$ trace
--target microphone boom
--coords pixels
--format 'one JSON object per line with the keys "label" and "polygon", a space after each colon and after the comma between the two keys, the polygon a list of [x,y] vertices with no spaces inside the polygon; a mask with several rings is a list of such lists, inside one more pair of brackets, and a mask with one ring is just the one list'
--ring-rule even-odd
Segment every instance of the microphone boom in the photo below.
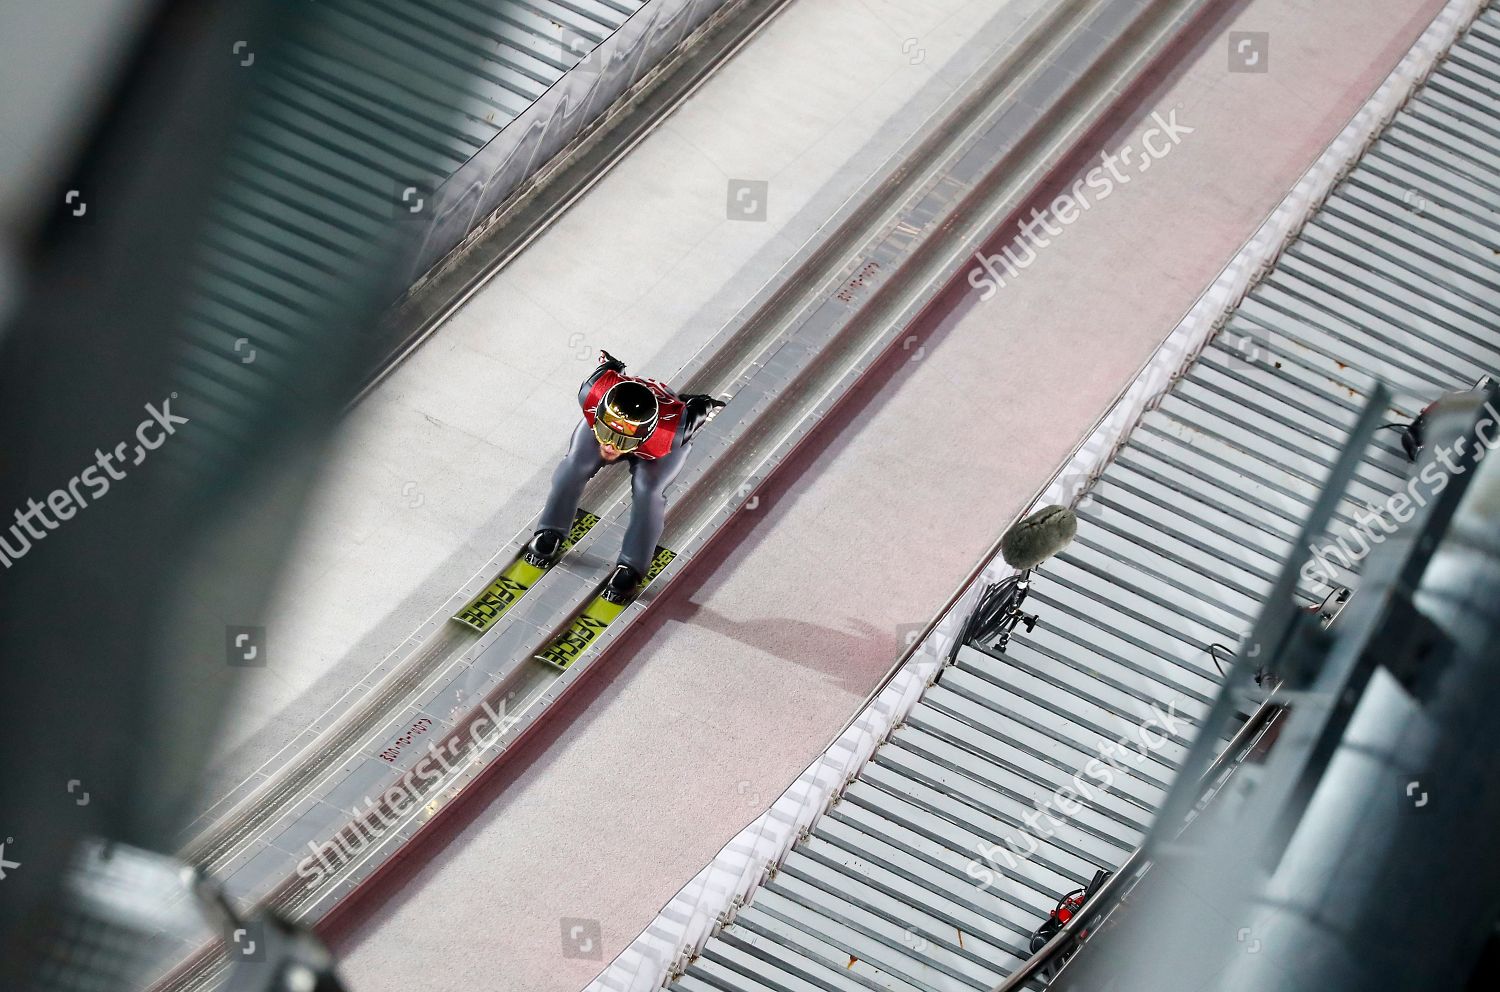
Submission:
{"label": "microphone boom", "polygon": [[1033,568],[1064,549],[1077,533],[1077,517],[1072,509],[1054,504],[1044,508],[1019,521],[1006,532],[1001,541],[1001,551],[1004,561],[1012,567],[1022,571]]}

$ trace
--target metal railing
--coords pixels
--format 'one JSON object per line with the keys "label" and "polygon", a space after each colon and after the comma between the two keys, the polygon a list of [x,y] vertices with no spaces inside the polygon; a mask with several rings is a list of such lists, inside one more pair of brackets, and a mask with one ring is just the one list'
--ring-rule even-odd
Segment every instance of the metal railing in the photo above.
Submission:
{"label": "metal railing", "polygon": [[[1055,979],[1082,941],[1089,928],[1118,906],[1151,867],[1151,852],[1159,843],[1164,827],[1158,820],[1137,849],[1115,873],[1086,901],[1053,938],[996,988],[993,992],[1012,992],[1039,978]],[[1223,774],[1232,772],[1254,748],[1285,710],[1274,689],[1249,718],[1198,780],[1197,801],[1201,801]],[[1177,825],[1171,836],[1179,836],[1193,822],[1189,819]]]}
{"label": "metal railing", "polygon": [[[1369,651],[1353,652],[1354,661],[1340,664],[1307,658],[1307,642],[1294,634],[1309,621],[1305,611],[1291,604],[1291,581],[1304,559],[1295,555],[1284,570],[1279,596],[1275,592],[1248,643],[1259,649],[1249,654],[1268,658],[1275,682],[1269,694],[1221,752],[1212,759],[1197,778],[1190,794],[1175,788],[1163,804],[1157,820],[1125,863],[1069,920],[1050,941],[993,991],[1012,992],[1039,978],[1055,981],[1091,927],[1117,907],[1152,866],[1152,853],[1166,840],[1179,839],[1202,811],[1206,795],[1226,772],[1232,773],[1324,663],[1332,664],[1341,678],[1336,696],[1341,702],[1319,728],[1319,740],[1331,739],[1341,733],[1377,661]],[[1472,448],[1454,479],[1429,506],[1425,503],[1409,529],[1413,536],[1398,555],[1390,555],[1370,578],[1372,584],[1353,624],[1365,639],[1382,640],[1368,631],[1392,622],[1391,589],[1414,589],[1471,479]],[[1337,464],[1297,546],[1307,548],[1329,521],[1333,504],[1343,492],[1361,453],[1370,443],[1378,413],[1387,403],[1388,393],[1378,384]],[[1476,434],[1481,400],[1494,400],[1496,393],[1485,380],[1463,401],[1446,401],[1439,411],[1455,410],[1436,432],[1448,441]],[[1219,721],[1230,719],[1237,674],[1242,685],[1248,669],[1243,661],[1232,670],[1212,716],[1201,729],[1197,751]],[[1310,790],[1280,785],[1290,809],[1278,822],[1280,840],[1289,834]],[[1315,777],[1333,753],[1328,746],[1315,748],[1303,743],[1308,753],[1303,779]],[[1327,629],[1345,610],[1346,600],[1332,614],[1325,612],[1326,600],[1312,611],[1318,626]],[[1384,659],[1398,679],[1408,674],[1399,656]],[[1319,659],[1327,659],[1327,644],[1320,642]],[[1407,623],[1411,615],[1399,612],[1395,619]],[[1465,431],[1455,429],[1468,416]]]}
{"label": "metal railing", "polygon": [[[1118,905],[1150,867],[1152,850],[1160,844],[1164,834],[1177,839],[1193,821],[1211,784],[1227,770],[1237,767],[1245,750],[1284,708],[1276,702],[1281,687],[1277,685],[1225,747],[1210,760],[1203,751],[1217,727],[1226,725],[1236,704],[1233,697],[1236,674],[1247,674],[1244,659],[1232,669],[1181,770],[1179,782],[1192,781],[1191,789],[1172,788],[1158,811],[1158,817],[1128,860],[1039,951],[995,988],[994,992],[1012,992],[1039,978],[1054,980],[1080,943],[1089,926]],[[1380,412],[1387,408],[1389,395],[1383,384],[1376,384],[1303,527],[1295,548],[1311,547],[1312,539],[1324,531],[1375,432]],[[1295,582],[1301,557],[1295,555],[1266,599],[1266,605],[1248,641],[1250,656],[1271,656],[1280,650],[1305,618],[1305,609],[1294,602]],[[1203,763],[1203,771],[1193,778],[1194,759]]]}

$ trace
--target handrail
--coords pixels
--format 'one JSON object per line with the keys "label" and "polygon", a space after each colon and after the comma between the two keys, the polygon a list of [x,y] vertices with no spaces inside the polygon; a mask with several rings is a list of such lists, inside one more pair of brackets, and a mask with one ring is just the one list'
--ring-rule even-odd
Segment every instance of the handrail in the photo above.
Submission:
{"label": "handrail", "polygon": [[[1416,590],[1440,542],[1438,538],[1449,527],[1473,475],[1466,475],[1455,486],[1447,487],[1440,499],[1424,506],[1406,543],[1385,550],[1402,552],[1375,559],[1376,565],[1364,575],[1371,589],[1364,604],[1372,608],[1355,623],[1357,648],[1332,657],[1340,657],[1342,670],[1335,668],[1336,681],[1321,686],[1343,705],[1320,716],[1322,727],[1300,744],[1310,754],[1318,736],[1333,736],[1326,728],[1337,721],[1346,728],[1354,707],[1347,701],[1360,699],[1359,685],[1368,680],[1375,667],[1375,655],[1367,646],[1393,625],[1409,625],[1410,617],[1396,612],[1392,590]],[[1059,968],[1047,981],[1055,981],[1069,959],[1062,956],[1078,945],[1084,929],[1120,903],[1115,895],[1150,867],[1150,854],[1169,830],[1175,840],[1191,823],[1208,788],[1229,765],[1243,762],[1245,749],[1286,707],[1277,700],[1284,682],[1277,681],[1270,694],[1197,779],[1197,793],[1185,807],[1174,788],[1163,807],[1182,811],[1182,822],[1169,827],[1163,819],[1154,822],[1141,843],[1121,867],[1040,950],[992,991],[1015,992],[1057,961]],[[1349,473],[1340,470],[1353,461],[1349,453],[1365,450],[1371,433],[1369,413],[1385,402],[1384,386],[1379,387],[1355,431],[1356,442],[1345,449],[1333,474],[1338,486],[1326,486],[1311,520],[1319,526],[1326,522],[1330,493],[1343,493]],[[1299,794],[1304,804],[1311,790],[1297,788],[1285,775],[1271,790],[1272,798],[1289,803]],[[1460,434],[1456,426],[1443,435],[1449,442],[1475,433],[1479,401],[1471,401],[1468,424]],[[1313,609],[1326,628],[1353,599],[1352,593],[1332,616],[1322,614],[1328,600]],[[1319,758],[1300,759],[1305,767],[1325,768],[1333,750],[1324,748]],[[1382,663],[1398,668],[1408,656],[1400,654],[1383,656]],[[1297,688],[1306,683],[1278,667],[1277,671]],[[1446,426],[1462,421],[1462,413],[1455,407],[1450,420],[1438,420]],[[1455,476],[1474,464],[1466,457]],[[1294,574],[1298,565],[1293,558],[1286,571]],[[1265,643],[1258,635],[1251,643]],[[1222,695],[1215,708],[1225,705]],[[1493,391],[1479,399],[1494,398]],[[1284,812],[1277,822],[1286,823]]]}
{"label": "handrail", "polygon": [[[1015,992],[1034,979],[1079,943],[1081,933],[1107,910],[1117,904],[1116,895],[1127,888],[1127,879],[1132,879],[1150,867],[1150,851],[1155,847],[1164,828],[1159,822],[1152,826],[1138,847],[1120,868],[1096,891],[1046,944],[996,987],[992,992]],[[1208,787],[1226,768],[1243,760],[1239,755],[1252,744],[1255,737],[1265,731],[1284,708],[1277,700],[1277,692],[1273,690],[1198,779],[1199,800]],[[1175,830],[1174,837],[1187,827],[1186,822]]]}

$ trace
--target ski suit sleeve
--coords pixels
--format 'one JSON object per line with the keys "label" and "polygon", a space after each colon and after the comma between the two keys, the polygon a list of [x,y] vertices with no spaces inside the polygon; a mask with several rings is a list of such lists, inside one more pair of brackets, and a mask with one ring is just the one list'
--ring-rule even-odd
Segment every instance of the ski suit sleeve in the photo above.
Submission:
{"label": "ski suit sleeve", "polygon": [[684,444],[691,439],[698,429],[711,420],[727,403],[705,394],[692,394],[681,397],[685,406],[681,439]]}
{"label": "ski suit sleeve", "polygon": [[601,361],[598,367],[584,381],[579,391],[578,402],[581,407],[585,405],[588,395],[599,378],[608,371],[623,372],[626,365],[606,351],[600,350]]}

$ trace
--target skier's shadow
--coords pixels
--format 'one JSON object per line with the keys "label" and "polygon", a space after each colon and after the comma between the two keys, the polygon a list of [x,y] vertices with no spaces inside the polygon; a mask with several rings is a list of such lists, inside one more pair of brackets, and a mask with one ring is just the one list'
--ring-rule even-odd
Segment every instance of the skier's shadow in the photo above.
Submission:
{"label": "skier's shadow", "polygon": [[893,664],[905,647],[900,631],[856,618],[845,618],[842,628],[814,622],[780,617],[766,617],[747,620],[734,619],[710,607],[687,601],[668,610],[670,618],[726,637],[776,658],[819,672],[841,687],[860,697],[867,694],[877,678]]}

